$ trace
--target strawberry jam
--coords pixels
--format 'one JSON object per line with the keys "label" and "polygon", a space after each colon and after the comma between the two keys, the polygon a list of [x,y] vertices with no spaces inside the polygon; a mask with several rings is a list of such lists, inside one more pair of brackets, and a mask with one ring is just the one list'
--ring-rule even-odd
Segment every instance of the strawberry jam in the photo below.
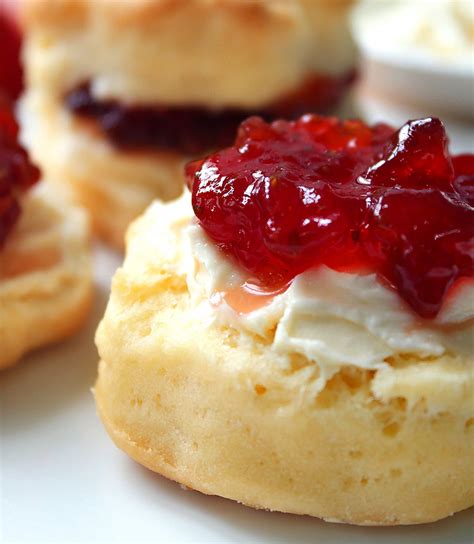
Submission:
{"label": "strawberry jam", "polygon": [[449,156],[447,137],[442,123],[434,118],[410,121],[397,131],[386,125],[380,124],[370,127],[359,121],[339,121],[334,118],[307,115],[294,122],[279,121],[269,124],[258,118],[250,118],[241,125],[234,146],[189,164],[186,172],[196,216],[203,229],[218,246],[248,272],[254,284],[264,290],[273,290],[286,285],[298,274],[312,267],[325,265],[339,271],[359,273],[376,272],[381,280],[393,288],[422,318],[435,318],[449,290],[459,279],[472,277],[474,269],[474,155]]}
{"label": "strawberry jam", "polygon": [[20,193],[24,191],[38,181],[40,174],[39,170],[30,163],[26,151],[18,144],[18,127],[11,110],[7,103],[0,98],[0,247],[2,246],[7,236],[18,219],[20,212],[20,206],[18,200]]}
{"label": "strawberry jam", "polygon": [[232,144],[239,124],[247,117],[258,114],[268,120],[283,117],[295,118],[307,111],[327,112],[339,102],[355,78],[354,71],[338,77],[320,76],[310,76],[300,87],[290,94],[257,111],[244,110],[239,108],[209,109],[197,106],[172,107],[163,105],[126,105],[114,100],[98,100],[94,98],[89,83],[82,84],[70,91],[65,98],[66,107],[76,115],[86,120],[93,121],[96,125],[116,147],[126,151],[175,151],[192,155],[202,154],[212,149],[224,147]]}
{"label": "strawberry jam", "polygon": [[10,99],[16,99],[22,90],[23,82],[23,75],[20,61],[21,39],[21,35],[17,26],[13,20],[13,16],[8,14],[0,5],[0,50],[1,54],[0,69],[0,89],[9,96]]}

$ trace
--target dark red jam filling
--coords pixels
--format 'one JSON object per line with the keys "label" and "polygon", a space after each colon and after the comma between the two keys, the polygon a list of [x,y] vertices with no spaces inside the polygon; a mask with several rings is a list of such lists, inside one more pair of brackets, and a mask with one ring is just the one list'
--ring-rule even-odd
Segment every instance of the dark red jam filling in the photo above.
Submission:
{"label": "dark red jam filling", "polygon": [[298,90],[260,111],[233,109],[213,110],[199,107],[126,106],[115,100],[97,100],[92,96],[90,84],[86,83],[74,89],[65,96],[66,107],[77,115],[94,121],[116,147],[126,150],[157,150],[176,151],[186,154],[194,155],[232,144],[239,124],[247,117],[257,114],[268,120],[283,117],[295,118],[307,111],[327,112],[338,103],[354,79],[354,72],[340,77],[311,76]]}
{"label": "dark red jam filling", "polygon": [[18,199],[21,193],[37,182],[40,176],[40,170],[30,163],[27,153],[18,143],[18,127],[10,107],[7,102],[0,97],[0,247],[2,246],[20,215],[20,207]]}
{"label": "dark red jam filling", "polygon": [[269,124],[258,118],[250,118],[240,126],[235,145],[188,165],[186,171],[195,213],[202,227],[221,249],[249,272],[255,284],[265,290],[285,287],[298,273],[323,264],[340,271],[359,272],[374,271],[386,282],[423,318],[435,318],[449,290],[460,278],[472,278],[474,267],[474,155],[451,156],[448,151],[448,140],[442,123],[434,118],[410,121],[397,131],[388,125],[380,124],[370,127],[359,121],[343,121],[311,115],[307,115],[294,122],[279,121]]}
{"label": "dark red jam filling", "polygon": [[17,98],[22,89],[23,78],[20,60],[21,40],[21,35],[19,30],[12,17],[5,12],[0,5],[0,89],[7,94],[9,98],[13,100]]}

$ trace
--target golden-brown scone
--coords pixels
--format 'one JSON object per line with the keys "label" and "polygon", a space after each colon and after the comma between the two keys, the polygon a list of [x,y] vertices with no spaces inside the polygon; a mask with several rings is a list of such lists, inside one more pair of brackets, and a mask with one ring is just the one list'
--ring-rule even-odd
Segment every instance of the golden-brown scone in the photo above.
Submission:
{"label": "golden-brown scone", "polygon": [[415,356],[395,358],[383,369],[369,370],[348,366],[336,374],[319,394],[312,394],[318,373],[313,362],[296,353],[289,365],[283,363],[282,355],[271,348],[272,339],[200,318],[197,303],[188,290],[187,271],[179,262],[179,248],[187,220],[177,225],[171,238],[157,236],[164,208],[154,205],[129,228],[126,261],[113,280],[111,298],[96,337],[101,359],[95,393],[100,416],[115,443],[137,461],[151,469],[203,493],[220,495],[254,507],[317,516],[327,520],[365,525],[413,524],[437,520],[474,504],[474,472],[472,468],[474,430],[472,361],[448,355],[423,361]]}
{"label": "golden-brown scone", "polygon": [[28,92],[24,101],[25,119],[50,137],[34,138],[25,136],[34,157],[51,180],[69,180],[80,202],[85,203],[92,212],[93,222],[99,234],[116,245],[122,245],[124,226],[154,198],[169,200],[179,195],[183,184],[181,166],[190,156],[180,152],[128,152],[113,147],[104,134],[91,130],[90,125],[69,112],[64,105],[65,95],[85,82],[90,82],[93,96],[98,100],[116,99],[120,104],[174,107],[196,106],[212,110],[230,108],[259,109],[278,100],[297,89],[313,74],[338,77],[349,72],[354,66],[355,53],[348,27],[349,0],[107,0],[26,0],[23,12],[26,35],[24,56]]}
{"label": "golden-brown scone", "polygon": [[23,212],[0,252],[0,369],[16,363],[22,355],[34,349],[62,339],[74,332],[84,321],[88,313],[92,297],[91,259],[89,246],[90,228],[85,212],[72,206],[55,193],[51,187],[43,186],[29,192],[22,201]]}

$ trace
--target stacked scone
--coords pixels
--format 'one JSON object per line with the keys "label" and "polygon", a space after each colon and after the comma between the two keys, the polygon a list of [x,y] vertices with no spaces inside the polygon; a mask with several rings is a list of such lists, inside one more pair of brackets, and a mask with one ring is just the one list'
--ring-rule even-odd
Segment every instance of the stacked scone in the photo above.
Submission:
{"label": "stacked scone", "polygon": [[187,159],[231,143],[239,122],[254,112],[272,118],[328,109],[338,103],[352,81],[354,72],[354,50],[348,28],[350,1],[276,0],[42,0],[26,0],[23,19],[28,34],[24,53],[28,90],[23,106],[25,137],[36,159],[50,178],[69,182],[77,199],[90,210],[97,232],[116,246],[122,246],[126,225],[154,198],[169,200],[179,196],[183,186],[182,166]]}
{"label": "stacked scone", "polygon": [[280,121],[270,125],[257,118],[244,122],[234,146],[188,166],[188,182],[193,192],[170,204],[155,203],[128,231],[126,260],[114,278],[110,301],[96,337],[101,359],[95,394],[100,414],[114,442],[143,465],[204,493],[221,495],[255,507],[318,516],[327,520],[360,524],[402,524],[434,521],[474,504],[473,441],[473,214],[471,190],[474,173],[474,156],[450,156],[443,126],[437,119],[414,120],[397,131],[385,125],[369,127],[360,122],[307,116],[294,123]]}

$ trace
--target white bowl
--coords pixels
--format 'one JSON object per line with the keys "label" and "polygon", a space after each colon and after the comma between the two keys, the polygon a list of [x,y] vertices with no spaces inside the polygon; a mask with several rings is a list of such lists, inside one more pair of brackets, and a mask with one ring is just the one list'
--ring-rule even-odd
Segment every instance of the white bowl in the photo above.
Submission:
{"label": "white bowl", "polygon": [[[432,3],[413,0],[409,3],[392,0],[389,4],[381,1],[373,2],[364,2],[355,9],[353,15],[353,26],[354,34],[364,60],[364,84],[373,92],[396,102],[420,105],[432,115],[453,114],[467,118],[474,119],[474,49],[467,49],[461,54],[448,57],[439,55],[435,52],[404,41],[417,23],[427,23],[442,25],[449,24],[448,32],[452,33],[456,31],[450,21],[443,22],[442,13],[432,14]],[[424,5],[424,11],[419,10]],[[433,15],[433,21],[428,20]]]}

